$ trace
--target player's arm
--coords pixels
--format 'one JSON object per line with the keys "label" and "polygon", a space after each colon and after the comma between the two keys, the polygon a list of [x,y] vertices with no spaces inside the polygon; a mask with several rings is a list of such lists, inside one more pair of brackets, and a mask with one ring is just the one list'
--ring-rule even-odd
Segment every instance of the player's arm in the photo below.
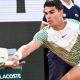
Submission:
{"label": "player's arm", "polygon": [[42,29],[46,26],[48,25],[47,22],[42,21],[40,27],[40,29]]}
{"label": "player's arm", "polygon": [[41,43],[37,41],[33,40],[27,44],[20,47],[14,55],[15,56],[17,56],[19,60],[24,58],[28,56],[29,54],[30,56],[30,52],[31,53],[38,49],[41,45]]}
{"label": "player's arm", "polygon": [[32,41],[25,45],[21,46],[11,58],[11,60],[13,63],[11,64],[5,65],[9,67],[14,67],[19,66],[19,60],[23,59],[29,55],[36,50],[41,46],[41,43],[38,41],[32,40]]}
{"label": "player's arm", "polygon": [[35,34],[32,41],[27,44],[20,47],[17,51],[12,57],[11,60],[15,62],[14,63],[12,66],[16,66],[17,65],[17,61],[18,61],[26,57],[39,48],[43,43],[43,41],[47,39],[47,35],[48,36],[46,31],[45,30],[41,30]]}
{"label": "player's arm", "polygon": [[46,26],[48,25],[47,21],[45,17],[46,16],[44,16],[40,26],[40,29],[42,29]]}

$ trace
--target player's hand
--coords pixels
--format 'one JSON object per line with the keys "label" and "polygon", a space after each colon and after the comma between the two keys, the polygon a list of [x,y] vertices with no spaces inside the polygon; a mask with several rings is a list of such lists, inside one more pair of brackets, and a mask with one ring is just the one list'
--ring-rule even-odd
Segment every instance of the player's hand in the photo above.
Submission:
{"label": "player's hand", "polygon": [[19,65],[19,60],[17,56],[15,55],[13,55],[10,60],[11,61],[6,61],[5,64],[6,67],[18,67]]}

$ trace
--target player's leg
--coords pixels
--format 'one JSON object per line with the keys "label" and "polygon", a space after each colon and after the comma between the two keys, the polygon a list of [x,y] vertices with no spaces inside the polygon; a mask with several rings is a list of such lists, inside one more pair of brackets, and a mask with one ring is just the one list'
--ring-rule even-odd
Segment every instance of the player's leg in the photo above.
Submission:
{"label": "player's leg", "polygon": [[72,68],[68,73],[63,76],[60,80],[80,80],[80,66],[76,66]]}
{"label": "player's leg", "polygon": [[49,80],[60,80],[62,76],[72,68],[71,66],[70,66],[65,62],[58,57],[58,56],[51,52],[50,51],[48,57],[49,71]]}

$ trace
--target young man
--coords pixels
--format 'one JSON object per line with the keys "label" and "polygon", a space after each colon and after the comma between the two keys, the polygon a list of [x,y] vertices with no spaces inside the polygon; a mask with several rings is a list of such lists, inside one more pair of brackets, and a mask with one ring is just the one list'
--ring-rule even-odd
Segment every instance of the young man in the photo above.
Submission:
{"label": "young man", "polygon": [[[59,78],[67,72],[71,67],[70,65],[69,65],[58,57],[59,56],[55,56],[57,55],[52,52],[48,50],[50,49],[46,48],[43,49],[45,53],[44,54],[48,56],[45,56],[45,61],[46,63],[48,59],[48,64],[51,64],[47,66],[50,68],[49,72],[49,76],[52,80],[54,76],[54,80],[59,80]],[[80,20],[80,8],[76,5],[74,4],[72,0],[60,0],[63,6],[63,10],[64,12],[63,16],[64,18],[68,18],[73,19]],[[41,24],[40,29],[44,28],[47,24],[48,25],[47,21],[45,17],[44,15],[43,20]],[[45,66],[46,71],[47,71],[47,67]],[[60,64],[57,63],[58,61],[59,63]],[[55,73],[56,71],[57,75]],[[47,75],[47,73],[44,74]],[[48,54],[50,55],[47,55]]]}
{"label": "young man", "polygon": [[[25,45],[24,45],[18,49],[18,51],[13,55],[11,60],[13,61],[13,64],[8,66],[16,66],[19,64],[16,62],[26,57],[31,54],[31,53],[37,49],[43,44],[45,45],[53,52],[63,60],[67,63],[73,67],[68,73],[61,78],[61,77],[58,79],[56,80],[80,80],[80,22],[77,21],[72,19],[68,19],[64,20],[63,17],[63,7],[60,1],[58,0],[56,0],[52,1],[46,1],[44,5],[44,14],[47,20],[48,24],[49,25],[35,34],[32,41]],[[54,80],[54,78],[52,79],[48,79],[50,80]]]}
{"label": "young man", "polygon": [[[76,3],[71,0],[60,0],[63,5],[63,8],[64,12],[63,17],[66,18],[75,19],[80,21],[80,7],[75,4]],[[47,25],[48,24],[46,19],[44,15],[42,22],[41,23],[40,29],[41,29]]]}

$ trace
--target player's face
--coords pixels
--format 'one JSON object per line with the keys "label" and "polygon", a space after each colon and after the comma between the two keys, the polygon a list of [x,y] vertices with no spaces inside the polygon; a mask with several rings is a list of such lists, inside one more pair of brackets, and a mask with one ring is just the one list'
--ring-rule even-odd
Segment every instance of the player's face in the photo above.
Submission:
{"label": "player's face", "polygon": [[44,14],[46,18],[48,23],[50,26],[54,26],[59,25],[60,22],[63,18],[63,10],[57,10],[56,7],[45,7],[44,10]]}

